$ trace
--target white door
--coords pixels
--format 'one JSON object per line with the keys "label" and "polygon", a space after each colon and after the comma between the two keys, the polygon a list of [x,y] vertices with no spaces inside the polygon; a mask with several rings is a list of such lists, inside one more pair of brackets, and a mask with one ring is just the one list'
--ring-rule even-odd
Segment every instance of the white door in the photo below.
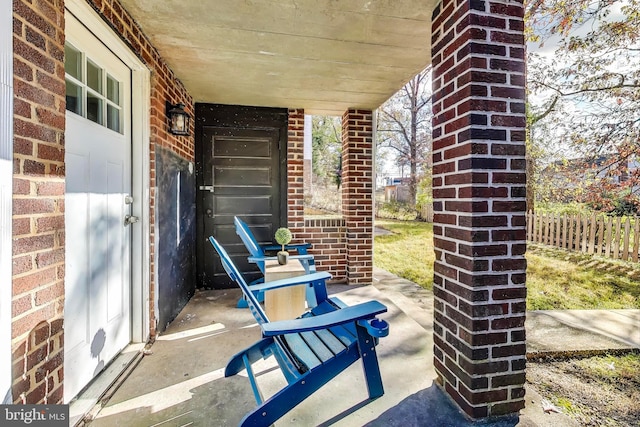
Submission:
{"label": "white door", "polygon": [[131,283],[130,264],[131,226],[125,223],[125,216],[131,212],[131,131],[130,119],[131,99],[131,70],[75,19],[68,19],[66,25],[67,42],[65,48],[66,94],[67,107],[65,140],[66,194],[65,200],[66,268],[65,297],[65,388],[65,403],[72,398],[99,373],[131,340]]}

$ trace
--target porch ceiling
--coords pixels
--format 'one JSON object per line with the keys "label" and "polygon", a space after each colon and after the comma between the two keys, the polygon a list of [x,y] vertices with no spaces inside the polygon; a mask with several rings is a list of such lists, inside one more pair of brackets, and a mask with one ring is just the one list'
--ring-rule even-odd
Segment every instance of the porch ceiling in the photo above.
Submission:
{"label": "porch ceiling", "polygon": [[220,0],[213,1],[156,0],[120,0],[197,102],[301,108],[312,114],[340,115],[348,108],[376,109],[414,75],[430,63],[430,39],[431,17],[436,0]]}

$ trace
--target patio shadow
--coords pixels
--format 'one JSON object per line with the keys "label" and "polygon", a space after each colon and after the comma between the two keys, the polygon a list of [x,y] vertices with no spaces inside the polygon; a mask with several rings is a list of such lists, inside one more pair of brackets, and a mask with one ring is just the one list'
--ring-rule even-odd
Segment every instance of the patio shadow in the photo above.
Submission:
{"label": "patio shadow", "polygon": [[513,416],[490,420],[472,421],[465,417],[437,385],[433,384],[429,387],[419,391],[407,397],[391,408],[379,415],[379,417],[364,425],[368,427],[393,427],[428,426],[451,427],[477,426],[510,427],[518,425],[519,417]]}

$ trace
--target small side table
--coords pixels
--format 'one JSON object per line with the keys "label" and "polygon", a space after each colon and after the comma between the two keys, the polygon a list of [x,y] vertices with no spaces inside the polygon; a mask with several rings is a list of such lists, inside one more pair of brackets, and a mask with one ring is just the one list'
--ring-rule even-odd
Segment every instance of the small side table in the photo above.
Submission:
{"label": "small side table", "polygon": [[[295,319],[305,311],[306,307],[306,300],[305,296],[306,292],[305,285],[299,285],[290,287],[266,291],[265,294],[265,311],[270,321],[286,320]],[[276,261],[265,261],[265,282],[269,282],[286,278],[304,275],[305,271],[300,262],[296,260],[290,260],[287,264],[281,265]]]}

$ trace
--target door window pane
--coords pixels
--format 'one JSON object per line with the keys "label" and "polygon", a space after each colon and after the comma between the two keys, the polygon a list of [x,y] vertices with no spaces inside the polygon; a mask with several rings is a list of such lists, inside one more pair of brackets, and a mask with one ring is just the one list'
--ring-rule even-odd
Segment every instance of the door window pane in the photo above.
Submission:
{"label": "door window pane", "polygon": [[83,53],[79,51],[69,44],[65,44],[66,104],[66,109],[119,133],[123,132],[122,92],[122,82],[107,73],[105,69],[100,67]]}
{"label": "door window pane", "polygon": [[66,43],[65,48],[65,72],[78,80],[82,81],[82,56],[80,52],[76,50],[72,47]]}
{"label": "door window pane", "polygon": [[120,109],[111,105],[107,105],[107,126],[108,128],[117,132],[120,132]]}
{"label": "door window pane", "polygon": [[104,124],[103,113],[103,106],[104,100],[90,93],[87,93],[87,119],[88,119],[102,125]]}
{"label": "door window pane", "polygon": [[109,75],[107,75],[107,98],[114,103],[119,105],[119,82]]}
{"label": "door window pane", "polygon": [[102,70],[98,66],[91,62],[92,61],[87,60],[87,80],[86,84],[92,89],[101,94],[102,94]]}
{"label": "door window pane", "polygon": [[77,114],[82,115],[82,102],[83,98],[82,93],[82,89],[78,84],[74,83],[67,79],[66,82],[66,110],[73,112]]}

